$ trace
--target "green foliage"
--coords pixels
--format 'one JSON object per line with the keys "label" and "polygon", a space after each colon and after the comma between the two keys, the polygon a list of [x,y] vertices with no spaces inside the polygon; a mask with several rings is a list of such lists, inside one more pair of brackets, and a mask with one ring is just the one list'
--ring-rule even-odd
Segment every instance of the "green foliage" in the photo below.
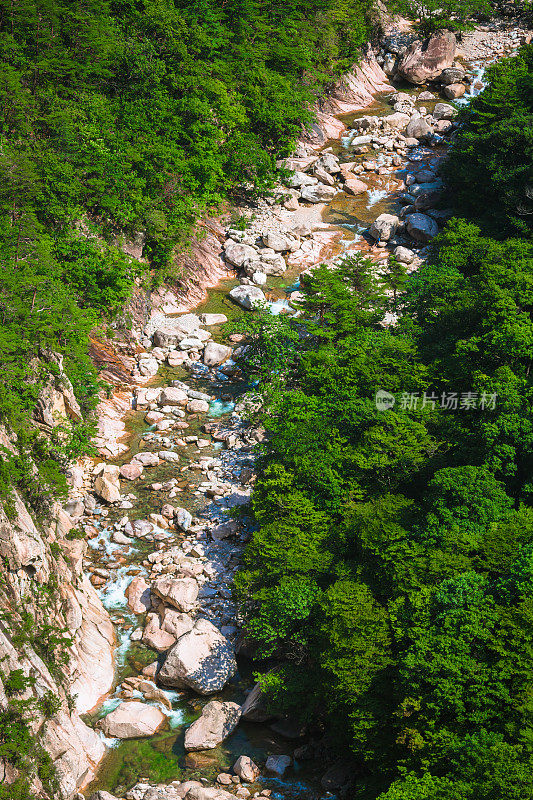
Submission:
{"label": "green foliage", "polygon": [[492,4],[486,0],[426,0],[422,3],[415,3],[411,0],[393,0],[392,5],[393,10],[415,20],[416,27],[423,36],[428,36],[439,30],[448,29],[459,32],[471,29],[477,15],[490,15],[492,11]]}
{"label": "green foliage", "polygon": [[533,212],[533,45],[522,47],[517,57],[500,61],[488,69],[489,87],[473,100],[463,118],[463,125],[452,149],[446,169],[446,177],[453,191],[458,211],[481,223],[486,231],[497,238],[517,232],[527,237],[531,237]]}
{"label": "green foliage", "polygon": [[[195,221],[237,192],[266,190],[274,183],[276,159],[289,153],[303,126],[311,123],[313,101],[329,82],[355,62],[368,35],[372,0],[302,0],[273,4],[258,0],[231,0],[223,6],[213,0],[144,0],[138,4],[90,0],[78,8],[63,0],[0,0],[0,255],[0,420],[22,434],[48,375],[46,353],[63,354],[65,370],[84,412],[93,409],[100,386],[88,354],[91,330],[118,314],[140,280],[178,280],[172,254],[188,244]],[[84,424],[72,426],[66,441],[56,442],[60,462],[64,455],[79,456],[88,452],[88,431]],[[145,266],[122,253],[120,242],[141,233],[145,235]],[[8,461],[0,469],[0,497],[9,497],[9,487],[22,479],[18,466]],[[58,484],[52,461],[47,456],[39,466],[46,487]],[[35,488],[33,502],[40,502]]]}
{"label": "green foliage", "polygon": [[[489,194],[491,175],[467,174],[497,163],[500,145],[518,174],[531,174],[533,154],[523,148],[516,163],[513,139],[490,140],[491,132],[512,119],[533,66],[529,48],[515,60],[492,69],[493,84],[458,134],[458,153],[472,132],[487,135],[485,152],[469,163],[463,150],[460,191],[472,198],[472,218],[452,220],[433,244],[428,263],[407,280],[396,265],[378,277],[364,258],[350,259],[333,269],[317,268],[302,284],[301,316],[290,323],[299,337],[270,328],[269,352],[283,351],[284,386],[262,374],[263,423],[268,434],[258,457],[259,474],[251,504],[255,527],[237,583],[247,632],[256,645],[261,684],[274,708],[322,722],[333,752],[349,745],[354,760],[352,795],[383,800],[515,800],[533,797],[531,671],[533,631],[533,431],[531,427],[533,391],[533,255],[529,230],[516,224],[506,205]],[[377,409],[374,395],[381,389],[395,395],[396,403],[386,410]],[[491,236],[478,217],[479,209],[498,222],[497,237]],[[436,403],[401,404],[403,393],[435,398]],[[382,325],[392,297],[392,306],[402,313],[397,325]],[[455,392],[457,405],[439,402]]]}

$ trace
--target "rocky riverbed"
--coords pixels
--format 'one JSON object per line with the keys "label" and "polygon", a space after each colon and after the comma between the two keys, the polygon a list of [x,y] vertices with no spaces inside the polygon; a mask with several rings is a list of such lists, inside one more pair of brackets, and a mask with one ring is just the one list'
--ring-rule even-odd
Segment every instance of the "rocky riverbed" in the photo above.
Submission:
{"label": "rocky riverbed", "polygon": [[242,219],[226,230],[222,259],[233,274],[230,281],[213,291],[206,303],[188,314],[153,313],[145,328],[132,333],[135,346],[129,354],[133,388],[118,393],[102,407],[98,446],[104,458],[85,462],[72,470],[69,510],[90,545],[83,565],[113,620],[117,633],[115,690],[100,701],[88,718],[109,750],[98,777],[85,791],[96,798],[218,800],[267,796],[297,800],[331,797],[347,780],[338,761],[326,774],[319,735],[287,719],[272,720],[252,679],[231,586],[249,535],[246,516],[234,512],[248,503],[253,489],[255,452],[265,432],[246,421],[243,395],[248,387],[237,363],[242,338],[222,331],[226,320],[265,304],[273,314],[294,314],[302,273],[324,260],[330,264],[347,252],[362,251],[382,270],[392,254],[414,271],[424,261],[427,246],[450,215],[439,167],[455,128],[456,107],[483,89],[483,70],[490,61],[514,50],[529,33],[496,26],[464,38],[459,49],[449,36],[437,36],[423,52],[408,31],[391,31],[368,68],[381,88],[371,107],[339,116],[336,140],[314,131],[321,142],[303,141],[285,165],[293,174],[254,209],[241,209]]}

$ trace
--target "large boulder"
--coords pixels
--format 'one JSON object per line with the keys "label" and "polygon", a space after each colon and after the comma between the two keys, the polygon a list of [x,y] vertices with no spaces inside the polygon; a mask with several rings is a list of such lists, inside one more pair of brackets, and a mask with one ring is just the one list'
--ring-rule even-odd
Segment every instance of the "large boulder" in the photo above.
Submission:
{"label": "large boulder", "polygon": [[415,255],[413,251],[407,248],[402,246],[397,246],[394,251],[394,255],[399,262],[407,265],[412,263],[414,261]]}
{"label": "large boulder", "polygon": [[213,624],[204,619],[198,619],[191,630],[180,637],[169,653],[158,676],[159,681],[164,685],[181,688],[186,686],[203,695],[208,695],[221,690],[236,671],[237,667],[233,648],[230,643]]}
{"label": "large boulder", "polygon": [[456,39],[454,34],[449,31],[445,30],[434,34],[423,42],[417,40],[409,46],[399,62],[398,73],[411,83],[419,85],[438,78],[444,70],[452,66],[456,50]]}
{"label": "large boulder", "polygon": [[159,404],[162,406],[185,406],[188,400],[188,395],[180,388],[167,386],[163,389],[159,398]]}
{"label": "large boulder", "polygon": [[444,69],[439,77],[440,82],[445,86],[451,85],[453,84],[462,82],[465,77],[465,71],[462,67],[458,66],[452,66]]}
{"label": "large boulder", "polygon": [[241,715],[240,707],[237,703],[231,702],[211,701],[205,705],[199,718],[185,731],[185,751],[195,751],[213,749],[230,735],[236,727]]}
{"label": "large boulder", "polygon": [[455,116],[457,112],[455,108],[449,104],[445,103],[437,103],[434,109],[433,113],[433,117],[438,120],[451,120]]}
{"label": "large boulder", "polygon": [[234,764],[233,768],[233,772],[242,780],[246,782],[252,783],[260,776],[260,769],[249,756],[241,755]]}
{"label": "large boulder", "polygon": [[163,652],[169,649],[176,642],[176,638],[171,634],[161,629],[161,622],[158,614],[148,614],[146,623],[141,640],[149,647],[159,652]]}
{"label": "large boulder", "polygon": [[388,241],[395,235],[399,222],[399,218],[394,215],[384,213],[379,216],[371,225],[369,229],[369,234],[377,241]]}
{"label": "large boulder", "polygon": [[143,471],[143,467],[140,463],[130,462],[132,463],[125,464],[121,466],[119,472],[121,477],[128,480],[136,480],[142,475]]}
{"label": "large boulder", "polygon": [[161,626],[162,630],[173,635],[178,640],[183,634],[189,632],[193,627],[193,620],[187,614],[180,612],[173,608],[167,607],[163,610]]}
{"label": "large boulder", "polygon": [[362,181],[354,177],[346,180],[344,184],[344,191],[349,194],[356,195],[364,193],[368,190],[368,185]]}
{"label": "large boulder", "polygon": [[455,83],[444,87],[444,93],[447,98],[451,100],[456,100],[464,96],[466,92],[466,86],[462,83]]}
{"label": "large boulder", "polygon": [[110,503],[116,502],[121,499],[120,490],[120,482],[119,478],[120,470],[117,465],[106,464],[101,472],[96,478],[94,486],[94,491],[104,500]]}
{"label": "large boulder", "polygon": [[292,247],[293,240],[286,235],[274,232],[266,232],[262,234],[262,239],[265,246],[277,252],[282,252],[290,250]]}
{"label": "large boulder", "polygon": [[136,454],[134,458],[132,463],[137,462],[141,464],[145,467],[152,467],[160,465],[160,460],[158,454],[153,452],[145,451]]}
{"label": "large boulder", "polygon": [[411,138],[419,140],[427,139],[433,132],[432,128],[424,118],[420,116],[411,119],[405,130],[405,135],[407,138]]}
{"label": "large boulder", "polygon": [[417,241],[424,243],[428,243],[432,239],[438,234],[438,226],[435,220],[425,214],[417,213],[406,216],[406,224],[407,230],[410,236]]}
{"label": "large boulder", "polygon": [[266,698],[260,684],[257,682],[247,696],[241,708],[242,718],[251,722],[265,722],[273,718],[273,713],[269,711]]}
{"label": "large boulder", "polygon": [[192,578],[174,578],[170,576],[160,576],[151,587],[152,592],[166,603],[176,608],[180,611],[186,613],[194,609],[198,595],[198,583]]}
{"label": "large boulder", "polygon": [[390,127],[396,130],[404,130],[410,120],[411,114],[398,111],[387,116],[383,118],[384,123],[385,123]]}
{"label": "large boulder", "polygon": [[305,186],[315,185],[318,183],[318,179],[301,171],[295,171],[286,181],[287,185],[292,188],[299,188]]}
{"label": "large boulder", "polygon": [[265,766],[266,770],[282,777],[293,761],[289,755],[274,755],[268,757]]}
{"label": "large boulder", "polygon": [[266,298],[262,290],[255,286],[245,285],[240,285],[235,287],[229,292],[229,296],[233,301],[247,310],[251,310],[266,303]]}
{"label": "large boulder", "polygon": [[200,319],[203,325],[210,326],[226,323],[228,319],[226,315],[219,313],[208,313],[200,315]]}
{"label": "large boulder", "polygon": [[192,523],[192,514],[186,509],[179,507],[175,510],[174,520],[175,526],[184,531],[187,531]]}
{"label": "large boulder", "polygon": [[337,189],[332,186],[328,186],[322,183],[319,183],[313,186],[306,186],[302,187],[301,194],[303,200],[313,203],[325,203],[330,201],[337,193]]}
{"label": "large boulder", "polygon": [[134,576],[125,591],[125,595],[127,599],[128,605],[131,611],[136,614],[143,614],[150,610],[151,606],[150,591],[149,586],[143,576]]}
{"label": "large boulder", "polygon": [[257,257],[257,251],[252,246],[238,243],[233,240],[227,239],[224,245],[225,255],[226,261],[238,268],[242,267],[246,261]]}
{"label": "large boulder", "polygon": [[166,719],[165,715],[157,708],[138,701],[123,702],[98,723],[98,727],[103,731],[106,736],[113,738],[126,739],[152,736],[164,723]]}
{"label": "large boulder", "polygon": [[158,347],[166,347],[177,344],[187,337],[198,330],[200,324],[200,320],[198,316],[194,314],[185,314],[179,317],[166,318],[160,327],[155,330],[153,336],[153,342]]}
{"label": "large boulder", "polygon": [[232,353],[232,348],[223,344],[218,343],[214,341],[209,341],[204,349],[203,358],[203,362],[208,366],[218,366],[228,359]]}

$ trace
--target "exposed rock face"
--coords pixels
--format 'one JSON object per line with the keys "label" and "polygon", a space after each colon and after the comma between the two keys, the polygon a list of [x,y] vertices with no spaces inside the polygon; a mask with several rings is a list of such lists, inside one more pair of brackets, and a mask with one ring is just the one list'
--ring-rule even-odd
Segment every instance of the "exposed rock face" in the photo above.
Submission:
{"label": "exposed rock face", "polygon": [[169,653],[163,666],[158,675],[159,682],[168,686],[182,687],[187,686],[202,695],[207,695],[221,690],[229,679],[236,673],[236,662],[232,646],[213,624],[203,619],[198,619],[192,630],[180,637]]}
{"label": "exposed rock face", "polygon": [[152,736],[163,725],[166,719],[165,715],[157,708],[138,701],[122,703],[99,723],[98,727],[109,737],[124,739]]}
{"label": "exposed rock face", "polygon": [[374,102],[374,93],[379,92],[391,91],[392,87],[388,81],[387,76],[375,59],[370,47],[361,62],[354,71],[342,77],[335,85],[326,99],[320,103],[320,107],[316,111],[317,120],[304,138],[315,146],[321,145],[329,138],[336,138],[342,134],[347,127],[336,118],[336,114],[343,114],[369,106]]}
{"label": "exposed rock face", "polygon": [[449,31],[442,31],[434,34],[423,42],[417,40],[410,45],[402,57],[398,66],[398,73],[412,84],[422,84],[439,77],[444,70],[452,66],[456,50],[456,39],[454,34]]}
{"label": "exposed rock face", "polygon": [[[114,635],[113,626],[92,585],[81,573],[85,541],[64,539],[72,527],[72,521],[58,505],[52,508],[52,523],[46,527],[38,527],[18,493],[14,490],[9,518],[0,504],[0,606],[7,617],[0,620],[0,657],[3,672],[8,675],[16,669],[35,679],[35,685],[27,688],[23,696],[28,702],[49,692],[60,701],[59,711],[50,719],[46,719],[38,708],[33,706],[28,718],[32,734],[51,756],[59,781],[58,799],[71,796],[79,786],[91,780],[97,764],[105,754],[105,747],[96,733],[82,722],[79,715],[95,706],[97,702],[111,687],[114,675],[113,645]],[[41,636],[49,636],[49,627],[67,630],[73,642],[69,650],[69,664],[60,668],[53,657],[45,662],[35,651]],[[20,608],[32,616],[33,626],[23,647],[15,646],[11,637],[20,624]],[[5,786],[16,779],[18,773],[11,765],[0,763],[0,775]],[[4,429],[0,429],[0,445],[7,450],[14,449]],[[45,607],[38,603],[41,588],[45,587],[51,602]],[[10,705],[0,682],[0,710],[4,710]],[[76,708],[70,712],[67,700],[67,689],[76,699]],[[49,546],[53,543],[58,549],[53,552]]]}
{"label": "exposed rock face", "polygon": [[228,737],[234,730],[241,716],[240,706],[232,702],[211,701],[203,708],[201,716],[188,728],[185,734],[185,750],[190,751],[200,751],[214,748]]}

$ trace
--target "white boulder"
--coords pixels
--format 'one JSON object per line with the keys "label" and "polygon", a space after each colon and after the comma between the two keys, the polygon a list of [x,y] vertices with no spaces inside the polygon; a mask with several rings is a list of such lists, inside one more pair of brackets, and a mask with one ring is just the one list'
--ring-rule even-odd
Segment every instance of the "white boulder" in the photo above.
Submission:
{"label": "white boulder", "polygon": [[213,749],[226,739],[234,730],[241,716],[240,706],[233,702],[225,702],[214,700],[206,704],[202,710],[201,716],[185,731],[185,751],[195,751]]}
{"label": "white boulder", "polygon": [[182,687],[187,686],[202,695],[207,695],[221,690],[235,673],[237,668],[233,648],[230,643],[213,624],[204,619],[198,619],[191,630],[180,637],[169,653],[158,676],[161,683],[168,686]]}

